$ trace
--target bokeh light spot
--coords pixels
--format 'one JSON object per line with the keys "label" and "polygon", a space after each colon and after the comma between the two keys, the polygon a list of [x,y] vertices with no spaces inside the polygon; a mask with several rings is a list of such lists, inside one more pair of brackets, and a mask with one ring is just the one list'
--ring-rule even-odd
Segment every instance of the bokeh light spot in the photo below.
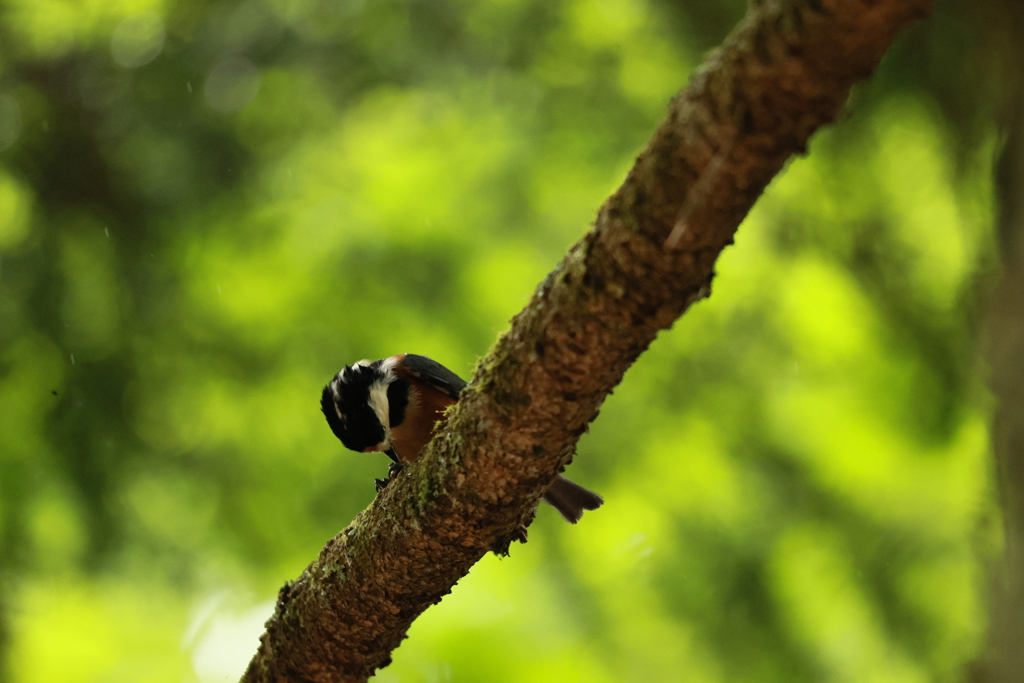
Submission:
{"label": "bokeh light spot", "polygon": [[127,17],[121,21],[113,33],[111,41],[111,50],[114,60],[120,65],[126,68],[136,68],[151,62],[162,50],[165,37],[164,21],[156,12],[150,11]]}
{"label": "bokeh light spot", "polygon": [[204,94],[207,102],[213,109],[226,113],[230,113],[240,110],[254,99],[260,87],[260,72],[247,58],[239,56],[232,56],[222,60],[209,71],[205,85]]}

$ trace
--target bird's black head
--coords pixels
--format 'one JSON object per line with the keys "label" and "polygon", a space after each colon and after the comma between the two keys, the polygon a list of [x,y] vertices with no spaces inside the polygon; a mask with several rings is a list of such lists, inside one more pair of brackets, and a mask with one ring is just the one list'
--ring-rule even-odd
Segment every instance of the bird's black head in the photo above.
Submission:
{"label": "bird's black head", "polygon": [[325,388],[322,395],[321,408],[333,432],[347,448],[360,452],[375,449],[385,441],[387,432],[373,406],[371,391],[375,386],[382,386],[386,389],[386,372],[382,372],[379,362],[368,363],[362,362],[345,367]]}

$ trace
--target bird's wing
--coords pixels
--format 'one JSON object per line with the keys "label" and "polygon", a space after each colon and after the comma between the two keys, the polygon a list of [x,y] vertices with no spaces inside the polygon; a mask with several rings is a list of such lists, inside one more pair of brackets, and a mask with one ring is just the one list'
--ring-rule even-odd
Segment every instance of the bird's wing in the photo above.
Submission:
{"label": "bird's wing", "polygon": [[457,400],[463,389],[467,386],[467,382],[443,365],[425,356],[414,354],[405,354],[400,365],[414,377],[428,384],[449,396],[452,400]]}

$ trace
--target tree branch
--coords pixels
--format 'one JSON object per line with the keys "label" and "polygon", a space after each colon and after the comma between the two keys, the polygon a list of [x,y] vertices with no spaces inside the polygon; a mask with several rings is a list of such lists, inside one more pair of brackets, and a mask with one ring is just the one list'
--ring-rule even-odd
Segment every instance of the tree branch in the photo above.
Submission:
{"label": "tree branch", "polygon": [[637,357],[694,302],[709,295],[715,260],[761,192],[790,156],[804,152],[811,133],[837,116],[855,81],[868,77],[900,29],[928,12],[928,0],[781,0],[758,3],[672,100],[668,114],[621,187],[601,208],[593,229],[571,249],[477,369],[472,382],[424,457],[390,484],[344,531],[330,541],[296,581],[286,584],[243,681],[364,681],[389,660],[415,617],[444,596],[488,550],[502,552],[532,518],[538,500],[558,472],[571,461],[576,444],[603,401]]}

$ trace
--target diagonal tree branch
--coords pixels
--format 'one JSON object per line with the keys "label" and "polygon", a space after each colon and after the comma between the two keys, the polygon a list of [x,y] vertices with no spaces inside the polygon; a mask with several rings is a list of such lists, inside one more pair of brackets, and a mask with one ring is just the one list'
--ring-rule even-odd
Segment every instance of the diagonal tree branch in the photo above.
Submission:
{"label": "diagonal tree branch", "polygon": [[715,260],[766,185],[792,155],[802,153],[813,131],[837,117],[854,83],[870,74],[900,29],[927,14],[929,0],[773,0],[757,3],[719,49],[712,53],[670,105],[668,114],[621,187],[601,208],[593,229],[570,250],[476,370],[473,381],[424,457],[399,477],[325,548],[296,581],[286,584],[243,681],[363,681],[389,661],[415,617],[444,596],[488,550],[502,552],[532,518],[538,500],[558,472],[571,461],[576,444],[604,400],[638,356],[694,302],[709,295]]}

